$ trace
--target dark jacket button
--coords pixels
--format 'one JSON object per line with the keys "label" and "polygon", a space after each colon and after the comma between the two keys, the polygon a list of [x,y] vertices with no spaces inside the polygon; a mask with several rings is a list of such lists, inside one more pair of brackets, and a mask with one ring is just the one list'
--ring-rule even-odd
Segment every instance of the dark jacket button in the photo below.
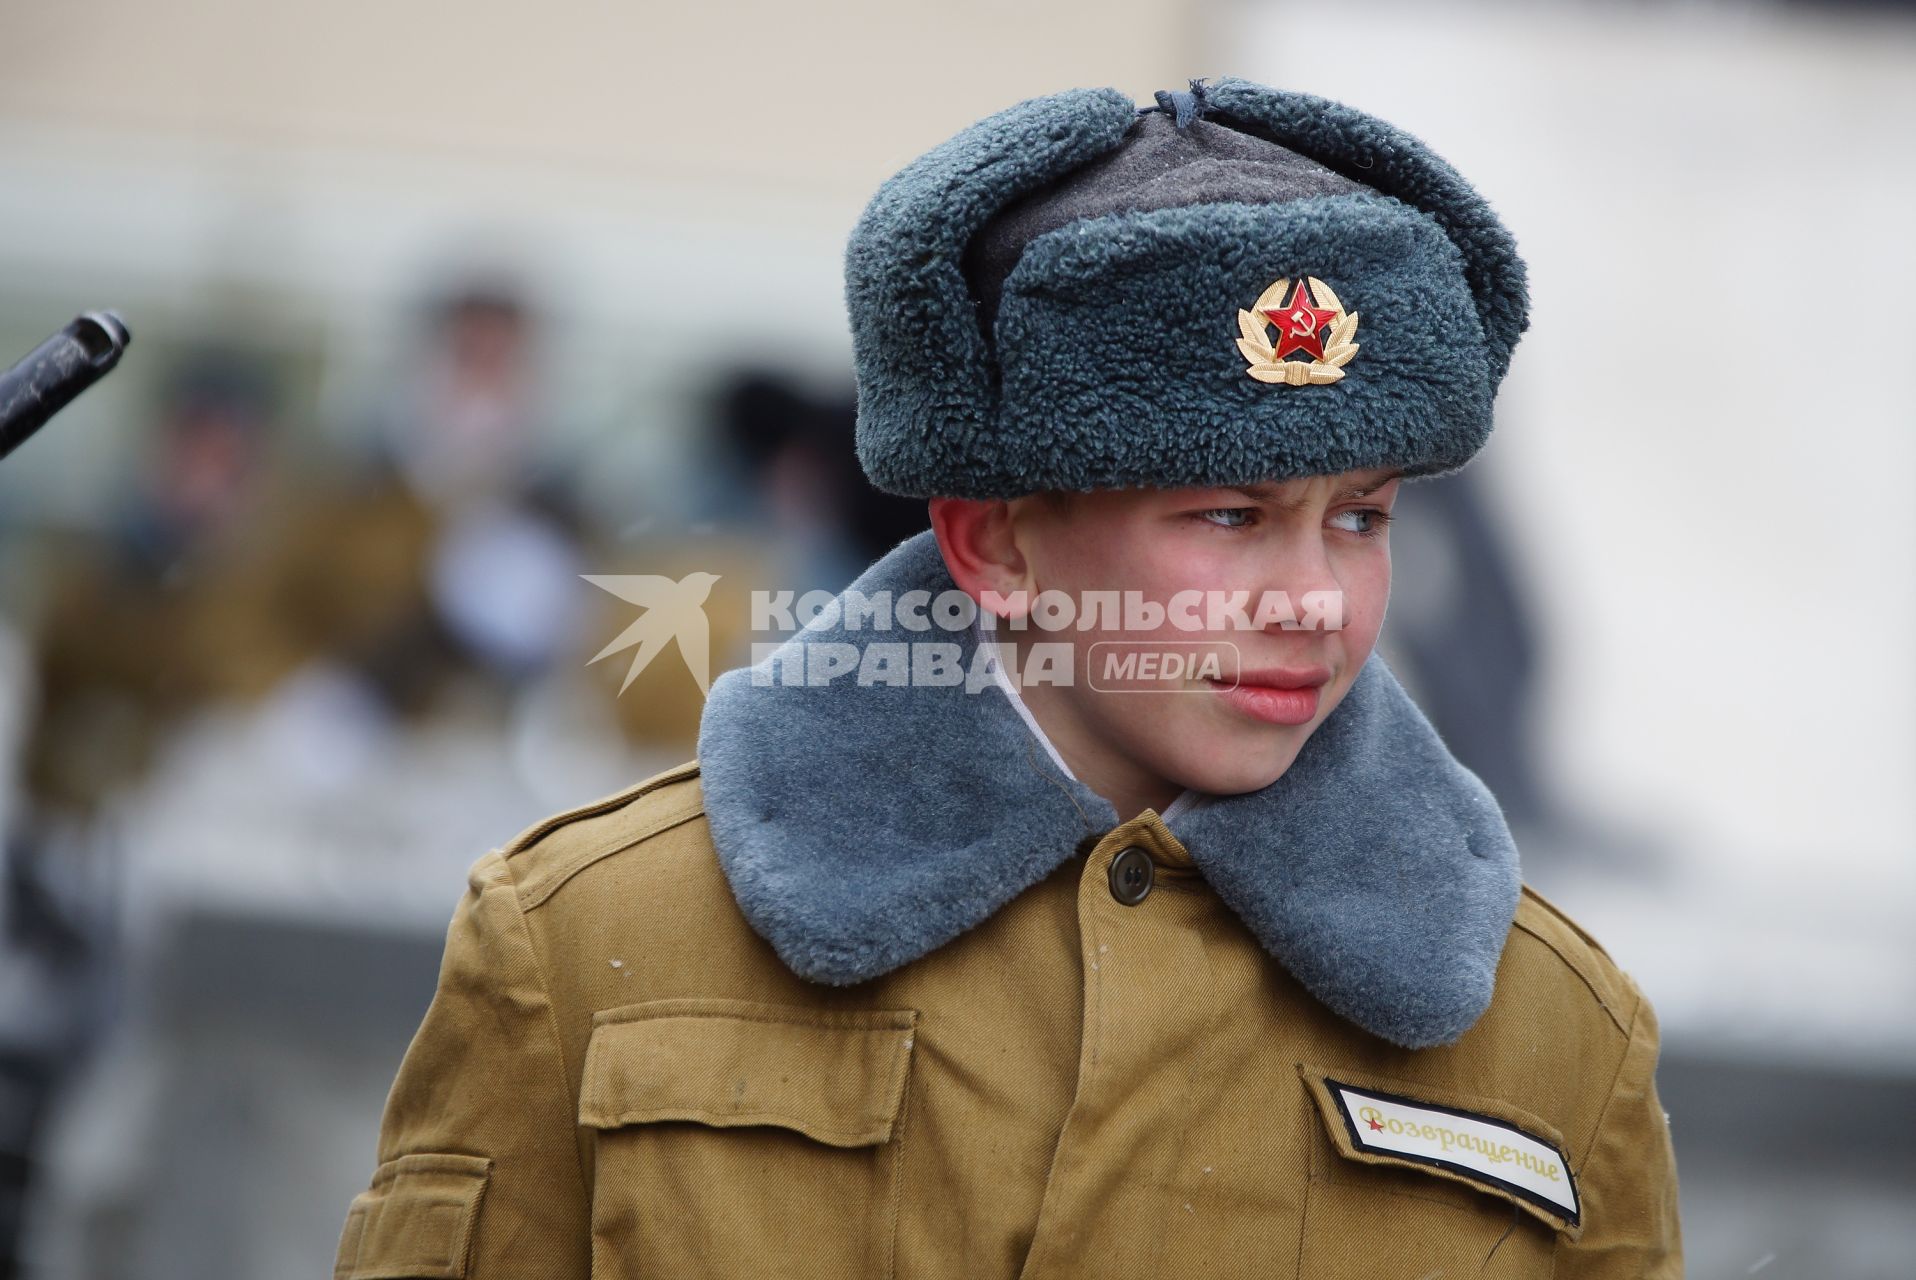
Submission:
{"label": "dark jacket button", "polygon": [[1110,892],[1119,903],[1133,907],[1143,901],[1151,890],[1154,878],[1154,862],[1147,850],[1132,845],[1120,851],[1108,866]]}

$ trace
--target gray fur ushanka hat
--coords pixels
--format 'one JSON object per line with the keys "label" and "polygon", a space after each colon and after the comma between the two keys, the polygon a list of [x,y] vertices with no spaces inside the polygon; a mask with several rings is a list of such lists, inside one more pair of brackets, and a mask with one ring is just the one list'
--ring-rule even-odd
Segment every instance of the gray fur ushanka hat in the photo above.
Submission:
{"label": "gray fur ushanka hat", "polygon": [[877,487],[907,497],[1006,498],[1044,490],[1236,485],[1384,466],[1424,476],[1459,469],[1488,439],[1493,399],[1528,319],[1525,271],[1511,236],[1481,196],[1424,144],[1379,119],[1329,100],[1231,78],[1166,95],[1142,111],[1116,89],[1083,89],[1030,99],[980,121],[910,164],[879,188],[850,237],[845,284],[858,380],[857,453]]}

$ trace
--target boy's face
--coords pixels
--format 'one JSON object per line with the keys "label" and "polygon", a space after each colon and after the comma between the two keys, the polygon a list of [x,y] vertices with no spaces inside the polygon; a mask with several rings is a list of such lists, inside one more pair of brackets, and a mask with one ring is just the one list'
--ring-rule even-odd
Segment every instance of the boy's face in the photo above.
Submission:
{"label": "boy's face", "polygon": [[[1054,743],[1086,784],[1120,804],[1162,808],[1184,788],[1230,795],[1268,786],[1286,771],[1307,739],[1339,703],[1375,646],[1391,584],[1387,526],[1400,482],[1394,469],[1378,469],[1236,488],[1133,490],[1028,497],[998,505],[1001,515],[979,515],[971,531],[997,564],[996,581],[959,580],[969,590],[1061,591],[1073,598],[1078,619],[1067,629],[999,629],[1019,650],[1021,673],[1034,643],[1071,644],[1076,665],[1070,683],[1020,683],[1020,691]],[[1104,609],[1080,630],[1094,592],[1139,600],[1146,625],[1155,604],[1164,612],[1142,630]],[[939,521],[941,542],[962,536],[965,519]]]}

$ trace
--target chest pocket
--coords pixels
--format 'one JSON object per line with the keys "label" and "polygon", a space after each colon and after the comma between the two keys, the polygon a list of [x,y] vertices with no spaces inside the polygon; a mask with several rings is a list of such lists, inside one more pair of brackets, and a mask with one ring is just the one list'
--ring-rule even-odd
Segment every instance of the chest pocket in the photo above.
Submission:
{"label": "chest pocket", "polygon": [[1552,1275],[1558,1239],[1575,1239],[1580,1231],[1580,1204],[1560,1133],[1547,1122],[1500,1101],[1461,1095],[1371,1075],[1305,1066],[1300,1069],[1316,1116],[1299,1276],[1423,1277],[1433,1274],[1534,1279]]}
{"label": "chest pocket", "polygon": [[697,997],[654,1001],[598,1013],[583,1068],[578,1122],[595,1132],[593,1215],[593,1280],[615,1277],[817,1277],[891,1277],[906,1090],[916,1017],[913,1010],[834,1011]]}

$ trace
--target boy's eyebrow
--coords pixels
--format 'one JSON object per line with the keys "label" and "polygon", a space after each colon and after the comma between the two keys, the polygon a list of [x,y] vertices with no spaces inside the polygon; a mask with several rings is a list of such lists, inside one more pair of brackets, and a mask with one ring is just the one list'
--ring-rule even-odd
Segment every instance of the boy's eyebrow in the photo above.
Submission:
{"label": "boy's eyebrow", "polygon": [[[1392,470],[1369,484],[1358,484],[1345,488],[1335,495],[1333,500],[1337,501],[1366,496],[1375,492],[1404,474],[1402,470]],[[1241,493],[1257,501],[1279,502],[1280,486],[1269,482],[1256,482],[1243,485],[1224,486],[1230,491]]]}
{"label": "boy's eyebrow", "polygon": [[1377,491],[1387,484],[1403,475],[1402,470],[1393,470],[1368,485],[1360,485],[1347,488],[1337,495],[1339,499],[1366,496]]}

